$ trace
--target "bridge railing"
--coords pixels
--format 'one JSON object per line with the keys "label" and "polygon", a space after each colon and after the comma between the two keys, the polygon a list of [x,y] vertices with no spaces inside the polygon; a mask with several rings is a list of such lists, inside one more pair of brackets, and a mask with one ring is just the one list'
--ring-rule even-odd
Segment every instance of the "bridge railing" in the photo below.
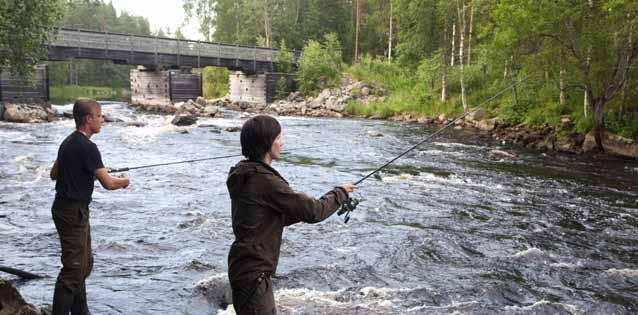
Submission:
{"label": "bridge railing", "polygon": [[[265,48],[223,44],[197,41],[138,35],[123,34],[82,30],[74,30],[61,28],[48,44],[54,46],[109,50],[150,53],[157,54],[168,54],[182,56],[191,56],[249,60],[274,62],[279,52],[278,50]],[[295,63],[300,55],[295,53]]]}

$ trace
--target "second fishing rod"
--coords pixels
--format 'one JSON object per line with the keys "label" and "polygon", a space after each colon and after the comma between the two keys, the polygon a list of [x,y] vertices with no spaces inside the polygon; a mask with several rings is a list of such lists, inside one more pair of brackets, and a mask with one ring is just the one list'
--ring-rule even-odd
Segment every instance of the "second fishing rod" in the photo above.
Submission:
{"label": "second fishing rod", "polygon": [[[482,108],[486,105],[506,92],[527,80],[530,77],[524,77],[524,78],[508,86],[478,105],[473,110],[468,111],[449,122],[433,133],[425,137],[420,141],[379,167],[375,169],[354,183],[355,186],[359,185],[369,178],[385,168],[421,145],[429,141],[453,125],[458,121],[475,112]],[[340,208],[337,212],[338,215],[344,215],[344,221],[346,224],[349,220],[351,212],[356,208],[359,203],[359,200],[355,198],[349,198]]]}

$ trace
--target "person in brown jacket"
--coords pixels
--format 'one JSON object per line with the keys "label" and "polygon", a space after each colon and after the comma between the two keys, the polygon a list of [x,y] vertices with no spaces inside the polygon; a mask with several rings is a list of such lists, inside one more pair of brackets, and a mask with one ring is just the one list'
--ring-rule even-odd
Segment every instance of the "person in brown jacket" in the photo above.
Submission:
{"label": "person in brown jacket", "polygon": [[258,115],[245,122],[241,130],[240,138],[243,155],[247,158],[230,169],[227,184],[231,199],[232,215],[232,224],[235,240],[231,246],[228,258],[228,273],[232,291],[233,304],[237,315],[252,314],[276,314],[276,309],[270,276],[276,272],[284,227],[300,222],[313,223],[321,222],[333,214],[348,198],[348,193],[354,191],[355,185],[345,184],[336,187],[318,199],[293,191],[286,180],[271,166],[272,161],[280,157],[282,142],[281,127],[275,118],[265,115]]}

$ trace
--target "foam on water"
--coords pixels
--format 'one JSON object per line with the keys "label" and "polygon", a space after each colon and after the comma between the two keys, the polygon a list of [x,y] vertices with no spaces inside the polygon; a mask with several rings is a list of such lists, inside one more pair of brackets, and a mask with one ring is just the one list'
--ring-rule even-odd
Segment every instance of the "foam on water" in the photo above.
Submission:
{"label": "foam on water", "polygon": [[606,270],[605,273],[609,275],[614,275],[626,277],[638,277],[638,270],[634,269],[621,269],[611,268],[613,269]]}
{"label": "foam on water", "polygon": [[431,173],[420,173],[417,175],[412,175],[403,173],[395,176],[386,176],[382,177],[382,182],[392,183],[407,182],[424,187],[428,187],[433,188],[443,186],[450,187],[448,185],[464,187],[473,187],[491,190],[503,190],[504,188],[502,184],[477,182],[469,178],[460,176],[456,174],[452,174],[449,176],[441,176]]}
{"label": "foam on water", "polygon": [[512,257],[517,258],[535,258],[547,255],[543,251],[535,247],[531,247],[533,248],[530,248],[512,255]]}
{"label": "foam on water", "polygon": [[545,300],[540,300],[531,305],[525,306],[505,306],[505,310],[516,312],[525,312],[529,311],[534,312],[537,308],[547,306],[561,308],[568,312],[572,314],[581,314],[578,308],[574,305],[563,303],[558,303],[552,302]]}

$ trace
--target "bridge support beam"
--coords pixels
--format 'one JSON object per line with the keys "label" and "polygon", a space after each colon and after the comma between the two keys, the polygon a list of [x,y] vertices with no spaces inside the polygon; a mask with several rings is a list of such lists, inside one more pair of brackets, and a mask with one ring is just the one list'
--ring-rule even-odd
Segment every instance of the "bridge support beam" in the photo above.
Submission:
{"label": "bridge support beam", "polygon": [[202,84],[201,75],[192,73],[191,69],[169,70],[161,70],[139,67],[130,71],[131,95],[131,104],[136,105],[164,106],[190,99],[195,100],[198,96],[202,96]]}

